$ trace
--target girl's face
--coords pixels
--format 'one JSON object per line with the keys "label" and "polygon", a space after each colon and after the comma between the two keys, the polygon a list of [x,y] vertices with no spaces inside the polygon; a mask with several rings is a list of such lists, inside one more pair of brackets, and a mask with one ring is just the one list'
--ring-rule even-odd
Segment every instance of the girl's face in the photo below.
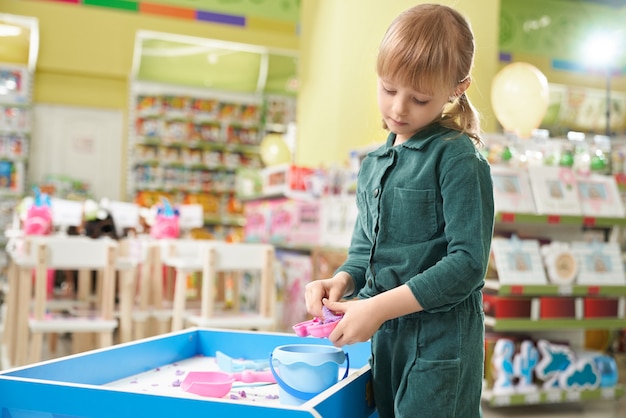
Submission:
{"label": "girl's face", "polygon": [[403,85],[393,80],[378,78],[378,103],[380,112],[389,130],[396,134],[396,145],[404,142],[420,130],[441,116],[444,105],[448,102],[450,95],[442,93],[426,94],[414,90],[410,87]]}

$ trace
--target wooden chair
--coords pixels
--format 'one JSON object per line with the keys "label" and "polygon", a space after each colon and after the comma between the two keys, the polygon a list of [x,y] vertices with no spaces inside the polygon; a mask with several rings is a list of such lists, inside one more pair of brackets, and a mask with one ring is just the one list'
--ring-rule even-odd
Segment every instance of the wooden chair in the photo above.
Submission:
{"label": "wooden chair", "polygon": [[[82,340],[79,336],[88,333],[98,333],[97,347],[105,347],[113,344],[113,335],[118,323],[114,316],[117,243],[107,238],[94,239],[82,237],[59,237],[45,240],[37,244],[37,257],[33,307],[31,315],[28,319],[28,330],[30,335],[29,362],[41,361],[43,337],[46,333],[71,333],[75,352],[82,351],[88,347],[80,345]],[[82,270],[97,271],[97,299],[93,309],[84,310],[80,308],[72,310],[65,314],[55,314],[47,308],[48,299],[46,292],[46,273],[48,269]],[[26,296],[20,292],[20,296],[25,300]],[[78,285],[85,287],[84,283]]]}
{"label": "wooden chair", "polygon": [[[243,329],[274,330],[277,322],[276,313],[276,290],[273,266],[275,255],[274,247],[268,244],[212,242],[206,244],[203,265],[201,296],[201,308],[199,314],[187,316],[187,323],[192,326]],[[255,302],[256,310],[241,309],[241,297],[244,286],[244,274],[249,274],[248,278],[258,279],[258,298]],[[218,289],[222,289],[225,294],[220,296]],[[249,280],[245,285],[250,285],[254,280]],[[227,281],[220,284],[218,280]]]}
{"label": "wooden chair", "polygon": [[29,285],[26,291],[30,288],[30,281],[32,277],[32,270],[36,264],[35,252],[31,251],[27,241],[22,238],[12,238],[5,247],[9,259],[7,272],[8,284],[6,303],[6,308],[3,320],[2,359],[2,368],[9,368],[26,363],[26,344],[20,348],[17,343],[27,338],[27,322],[29,297],[22,301],[20,294],[25,286],[19,286],[23,283]]}
{"label": "wooden chair", "polygon": [[[196,239],[170,239],[160,241],[160,253],[155,264],[157,278],[162,270],[160,264],[174,273],[174,281],[168,278],[164,281],[166,285],[161,294],[156,295],[157,303],[160,303],[159,298],[165,295],[163,305],[167,305],[167,295],[171,295],[171,309],[164,308],[159,310],[155,310],[154,315],[161,324],[171,318],[171,328],[166,331],[178,331],[183,328],[187,309],[187,277],[191,274],[201,273],[204,267],[203,262],[207,244],[216,241]],[[168,283],[173,283],[173,291],[168,291]]]}
{"label": "wooden chair", "polygon": [[118,279],[117,294],[119,301],[118,308],[115,312],[115,317],[118,318],[118,338],[121,343],[132,341],[135,327],[133,314],[135,306],[135,300],[137,292],[137,272],[141,264],[145,260],[143,256],[132,251],[131,247],[135,246],[136,241],[126,238],[119,241],[118,252],[116,259],[116,271]]}

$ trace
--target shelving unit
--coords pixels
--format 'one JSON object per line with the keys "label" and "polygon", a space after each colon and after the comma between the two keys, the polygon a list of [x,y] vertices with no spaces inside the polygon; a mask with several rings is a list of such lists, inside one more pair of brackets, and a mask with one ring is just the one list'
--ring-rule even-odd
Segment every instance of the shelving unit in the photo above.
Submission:
{"label": "shelving unit", "polygon": [[603,388],[591,390],[560,390],[538,391],[527,393],[503,394],[495,394],[489,390],[483,390],[483,400],[490,406],[495,407],[499,407],[521,405],[526,405],[573,402],[579,402],[599,400],[613,400],[619,398],[624,395],[624,389],[621,385],[611,388]]}
{"label": "shelving unit", "polygon": [[204,210],[205,224],[208,229],[218,230],[225,227],[228,231],[214,232],[220,239],[231,233],[240,236],[245,222],[242,203],[236,195],[236,172],[241,168],[261,169],[261,164],[259,144],[265,131],[263,121],[265,101],[260,95],[228,93],[155,83],[135,82],[132,87],[130,139],[128,189],[130,199],[146,207],[158,202],[160,196],[164,196],[176,203],[202,204]]}
{"label": "shelving unit", "polygon": [[586,227],[611,228],[617,226],[626,226],[626,218],[604,217],[599,217],[576,215],[545,215],[521,213],[502,212],[496,214],[495,219],[496,223],[509,224],[524,224],[547,225],[577,226]]}
{"label": "shelving unit", "polygon": [[[518,334],[531,336],[535,333],[546,335],[555,332],[555,336],[570,332],[600,329],[615,331],[626,328],[626,285],[598,285],[573,283],[569,284],[517,284],[501,283],[496,279],[486,279],[484,293],[497,297],[513,298],[518,301],[523,300],[530,303],[530,316],[515,318],[504,315],[486,316],[485,323],[487,330],[509,336]],[[626,218],[579,216],[539,215],[524,213],[497,213],[496,219],[495,233],[519,229],[527,231],[537,230],[542,237],[555,236],[557,228],[562,235],[564,227],[569,233],[564,236],[579,236],[584,231],[602,230],[607,238],[608,232],[626,226]],[[483,401],[492,407],[552,403],[577,402],[615,399],[624,395],[624,387],[618,384],[614,387],[603,387],[589,390],[567,389],[555,389],[547,390],[540,387],[528,392],[495,393],[490,387],[483,390]],[[570,318],[542,317],[540,304],[541,298],[566,298],[575,303],[575,316]],[[584,298],[606,298],[618,304],[617,314],[613,317],[590,317],[584,313]]]}
{"label": "shelving unit", "polygon": [[[0,64],[0,231],[4,231],[12,221],[15,208],[25,192],[29,148],[30,148],[32,122],[32,74],[27,66]],[[0,234],[0,248],[4,248],[6,241],[4,234]]]}
{"label": "shelving unit", "polygon": [[27,160],[32,126],[31,74],[27,67],[14,65],[0,64],[0,196],[13,198],[21,196],[24,192]]}

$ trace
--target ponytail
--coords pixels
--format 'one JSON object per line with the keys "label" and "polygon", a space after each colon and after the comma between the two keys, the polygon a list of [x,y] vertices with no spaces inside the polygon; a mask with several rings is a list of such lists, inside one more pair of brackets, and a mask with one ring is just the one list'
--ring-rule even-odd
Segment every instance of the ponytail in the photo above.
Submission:
{"label": "ponytail", "polygon": [[457,97],[445,108],[439,123],[442,126],[459,131],[469,136],[477,147],[484,145],[480,136],[480,119],[478,111],[471,103],[465,92],[460,95]]}

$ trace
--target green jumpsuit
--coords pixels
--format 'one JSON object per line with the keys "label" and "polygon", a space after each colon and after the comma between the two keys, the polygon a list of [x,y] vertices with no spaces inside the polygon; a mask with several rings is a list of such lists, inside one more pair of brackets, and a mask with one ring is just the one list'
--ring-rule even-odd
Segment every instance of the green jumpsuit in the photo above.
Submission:
{"label": "green jumpsuit", "polygon": [[432,418],[443,417],[473,418],[482,416],[480,404],[484,357],[484,317],[481,291],[488,262],[494,221],[493,190],[489,164],[467,136],[436,124],[426,128],[401,145],[393,146],[395,134],[390,134],[385,145],[370,153],[364,159],[358,176],[357,195],[358,216],[346,262],[336,271],[348,271],[355,283],[355,297],[367,298],[406,283],[425,310],[385,322],[372,338],[372,356],[370,360],[373,374],[375,403],[380,417]]}

